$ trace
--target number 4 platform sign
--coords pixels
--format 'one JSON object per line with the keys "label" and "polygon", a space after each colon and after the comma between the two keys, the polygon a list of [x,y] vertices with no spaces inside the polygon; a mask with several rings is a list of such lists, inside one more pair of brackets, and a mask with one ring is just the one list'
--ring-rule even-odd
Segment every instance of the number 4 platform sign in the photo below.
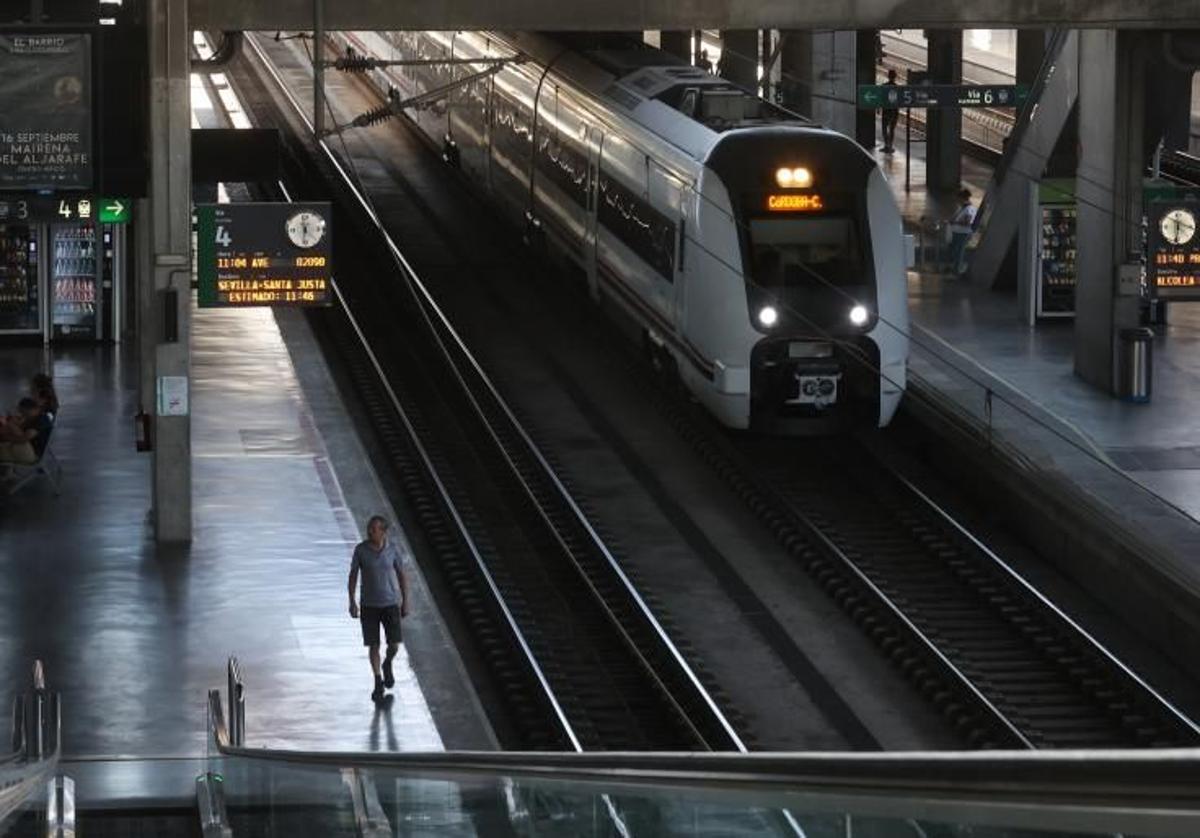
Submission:
{"label": "number 4 platform sign", "polygon": [[330,204],[326,203],[234,203],[197,205],[198,299],[200,307],[326,306],[332,303],[332,236]]}

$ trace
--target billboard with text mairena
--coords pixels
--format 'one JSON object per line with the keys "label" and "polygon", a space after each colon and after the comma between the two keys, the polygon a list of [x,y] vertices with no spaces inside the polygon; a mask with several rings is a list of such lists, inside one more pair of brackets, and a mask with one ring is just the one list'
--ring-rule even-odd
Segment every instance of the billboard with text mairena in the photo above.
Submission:
{"label": "billboard with text mairena", "polygon": [[91,46],[89,35],[74,33],[20,33],[0,33],[0,190],[59,189],[91,189],[93,185]]}

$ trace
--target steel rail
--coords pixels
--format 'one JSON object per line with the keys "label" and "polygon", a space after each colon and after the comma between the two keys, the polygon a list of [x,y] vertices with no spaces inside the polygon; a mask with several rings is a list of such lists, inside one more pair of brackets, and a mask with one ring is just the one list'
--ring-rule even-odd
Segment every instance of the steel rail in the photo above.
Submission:
{"label": "steel rail", "polygon": [[[392,406],[410,438],[411,443],[477,567],[518,646],[526,663],[530,668],[564,734],[574,749],[582,750],[580,741],[546,675],[538,663],[526,638],[503,596],[461,514],[454,503],[452,495],[437,470],[432,458],[396,394],[390,381],[340,289],[335,279],[331,276],[331,284],[340,306],[379,380]],[[285,184],[279,182],[279,187],[288,201],[292,201]],[[251,37],[252,48],[258,48]]]}
{"label": "steel rail", "polygon": [[[442,341],[442,332],[448,336],[531,456],[589,540],[590,545],[604,560],[678,669],[724,735],[736,750],[744,752],[748,748],[680,652],[573,498],[460,336],[387,230],[374,207],[358,187],[337,156],[323,139],[315,143],[375,227],[396,261],[410,281],[409,286],[417,296],[420,309],[431,322],[432,330],[456,373],[464,384],[461,371]],[[312,127],[304,108],[276,71],[254,35],[246,39],[262,65],[291,104],[297,117],[311,132]],[[661,680],[635,645],[630,648],[640,658],[654,680]],[[679,707],[681,719],[691,726],[694,721]],[[665,694],[678,707],[673,691],[663,685]],[[478,408],[478,404],[470,387],[465,386],[466,394]],[[614,624],[630,643],[627,632],[614,617]],[[495,436],[495,430],[486,419],[484,423]],[[557,533],[557,528],[551,524],[551,531]],[[589,586],[593,583],[583,574]],[[359,329],[360,341],[365,339]],[[541,505],[533,498],[536,507]]]}
{"label": "steel rail", "polygon": [[1098,654],[1134,684],[1137,689],[1150,698],[1165,712],[1195,734],[1200,742],[1200,726],[1176,707],[1054,603],[952,516],[939,504],[893,467],[875,460],[942,522],[963,538],[981,555],[985,557],[1010,580],[1066,626],[1094,652]]}

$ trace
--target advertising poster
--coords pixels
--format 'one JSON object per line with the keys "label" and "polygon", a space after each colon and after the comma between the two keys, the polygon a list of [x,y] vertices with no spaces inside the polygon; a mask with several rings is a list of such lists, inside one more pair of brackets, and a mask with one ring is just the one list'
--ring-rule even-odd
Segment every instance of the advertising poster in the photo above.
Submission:
{"label": "advertising poster", "polygon": [[93,185],[91,64],[89,35],[74,33],[7,33],[0,33],[0,190],[67,189],[90,189]]}

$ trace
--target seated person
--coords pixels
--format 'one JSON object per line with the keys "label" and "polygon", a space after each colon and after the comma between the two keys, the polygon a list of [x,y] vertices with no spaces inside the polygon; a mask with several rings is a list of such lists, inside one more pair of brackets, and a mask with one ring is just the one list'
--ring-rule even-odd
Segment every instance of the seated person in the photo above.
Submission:
{"label": "seated person", "polygon": [[48,413],[52,422],[59,410],[59,401],[51,377],[44,373],[38,373],[32,376],[30,383],[30,395],[39,405],[44,413]]}
{"label": "seated person", "polygon": [[49,416],[32,398],[26,397],[21,399],[18,405],[18,414],[7,418],[0,426],[0,462],[14,464],[32,464],[37,462],[46,448],[53,425]]}

